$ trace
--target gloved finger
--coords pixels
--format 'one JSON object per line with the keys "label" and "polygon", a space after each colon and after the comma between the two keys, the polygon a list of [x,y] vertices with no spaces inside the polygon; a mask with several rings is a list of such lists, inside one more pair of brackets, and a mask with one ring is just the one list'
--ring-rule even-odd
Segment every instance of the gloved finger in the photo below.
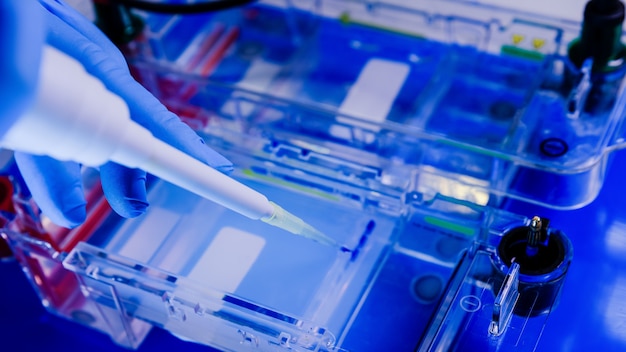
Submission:
{"label": "gloved finger", "polygon": [[[132,78],[126,65],[119,65],[118,60],[110,60],[110,53],[105,51],[88,38],[55,15],[48,13],[47,18],[49,29],[48,42],[69,55],[80,60],[87,71],[101,80],[109,90],[123,98],[127,103],[133,120],[150,130],[154,136],[207,164],[223,172],[230,172],[232,168],[232,163],[218,153],[206,146],[204,142],[190,127],[185,124],[174,114],[170,112],[149,92]],[[118,50],[114,48],[115,52],[119,54]],[[68,16],[67,12],[62,14]],[[73,18],[72,22],[78,20]]]}
{"label": "gloved finger", "polygon": [[0,138],[28,106],[34,94],[35,90],[41,53],[41,48],[44,38],[44,28],[41,24],[43,18],[41,9],[34,0],[2,0],[0,4],[0,53],[0,102]]}
{"label": "gloved finger", "polygon": [[[122,57],[116,48],[111,49],[108,40],[90,23],[74,11],[66,7],[49,6],[47,10],[59,12],[46,12],[49,29],[48,43],[79,60],[91,74],[101,79],[108,89],[122,97],[128,104],[132,119],[148,129],[158,138],[205,163],[223,172],[230,172],[233,164],[218,153],[206,146],[201,138],[175,115],[167,110],[156,98],[132,78],[125,63],[120,64],[118,59],[111,59],[111,55]],[[105,176],[101,179],[108,184],[106,194],[109,202],[115,204],[114,209],[127,213],[132,213],[140,208],[145,196],[137,193],[141,191],[137,184],[135,172],[121,167],[114,172],[105,171]],[[110,176],[114,176],[114,180],[124,180],[135,185],[129,188],[124,183],[104,181]],[[108,42],[105,51],[98,43]],[[43,1],[52,5],[59,4],[55,1]],[[136,193],[127,194],[131,190]],[[123,174],[129,172],[128,176]]]}
{"label": "gloved finger", "polygon": [[115,163],[110,162],[100,167],[101,181],[104,193],[111,207],[120,215],[127,218],[132,218],[140,215],[144,213],[148,206],[146,195],[146,173],[138,169],[130,169]]}
{"label": "gloved finger", "polygon": [[65,227],[72,228],[84,222],[86,215],[86,201],[84,196],[79,164],[72,162],[61,162],[46,156],[37,156],[16,152],[15,157],[18,167],[33,197],[36,201],[42,212],[56,224]]}
{"label": "gloved finger", "polygon": [[[70,29],[74,32],[78,33],[85,38],[91,43],[95,44],[108,54],[108,60],[114,60],[116,65],[125,66],[126,61],[122,54],[117,48],[106,36],[101,30],[91,22],[87,20],[75,9],[71,6],[67,5],[64,1],[54,0],[38,0],[46,10],[57,18],[61,19],[66,25],[66,29]],[[63,34],[68,36],[61,36],[61,38],[72,38],[73,33],[64,32]],[[65,41],[63,45],[72,45],[72,41]],[[66,51],[61,47],[56,47],[61,50]]]}
{"label": "gloved finger", "polygon": [[138,83],[128,76],[120,76],[120,71],[115,71],[108,74],[110,81],[109,89],[126,100],[133,120],[152,132],[155,137],[207,164],[225,173],[232,171],[233,166],[230,161],[206,145],[203,139],[198,136],[190,127],[182,122],[176,115],[171,112],[150,93]]}
{"label": "gloved finger", "polygon": [[221,171],[228,172],[232,170],[232,163],[218,153],[207,147],[199,136],[174,114],[170,112],[149,92],[132,78],[123,57],[117,48],[92,24],[76,11],[56,0],[44,0],[43,3],[50,12],[47,12],[49,30],[48,42],[73,57],[79,59],[87,71],[101,79],[107,88],[124,99],[128,104],[132,119],[141,125],[147,128],[158,138]]}

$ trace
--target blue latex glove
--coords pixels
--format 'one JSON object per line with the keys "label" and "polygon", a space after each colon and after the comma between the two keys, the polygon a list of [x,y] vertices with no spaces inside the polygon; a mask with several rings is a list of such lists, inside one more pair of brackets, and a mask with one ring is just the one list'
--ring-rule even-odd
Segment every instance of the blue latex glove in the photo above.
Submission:
{"label": "blue latex glove", "polygon": [[[156,137],[223,172],[232,171],[232,165],[228,160],[205,145],[201,138],[175,115],[167,110],[157,99],[131,77],[124,58],[117,48],[91,23],[69,6],[60,1],[50,0],[39,0],[45,9],[44,14],[47,27],[47,42],[58,49],[79,60],[92,75],[101,79],[107,88],[124,99],[128,104],[132,119],[151,131]],[[54,222],[62,226],[73,227],[83,222],[86,216],[84,194],[80,178],[80,165],[72,162],[60,162],[48,157],[38,156],[16,153],[16,159],[21,172],[34,198],[44,213]],[[143,213],[147,207],[145,183],[146,173],[137,169],[129,169],[114,163],[108,163],[100,167],[103,190],[109,203],[116,212],[125,217],[134,217]]]}
{"label": "blue latex glove", "polygon": [[0,137],[23,112],[29,104],[35,89],[42,44],[44,39],[44,32],[41,23],[43,19],[42,14],[39,10],[36,1],[30,0],[25,1],[19,0],[2,0],[0,4],[0,52],[3,52],[0,56]]}

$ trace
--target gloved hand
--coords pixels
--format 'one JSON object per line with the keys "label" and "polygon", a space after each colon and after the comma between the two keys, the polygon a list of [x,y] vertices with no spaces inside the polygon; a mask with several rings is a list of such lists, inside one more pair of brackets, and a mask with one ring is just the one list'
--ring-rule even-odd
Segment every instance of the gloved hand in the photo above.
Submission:
{"label": "gloved hand", "polygon": [[[44,14],[47,31],[47,43],[80,61],[89,73],[102,80],[108,89],[121,97],[127,102],[132,119],[149,130],[158,138],[205,163],[223,172],[232,171],[232,164],[222,156],[205,145],[202,139],[175,115],[167,110],[157,99],[131,77],[124,58],[117,48],[91,23],[69,6],[58,0],[39,0],[45,9]],[[34,198],[44,213],[56,224],[67,227],[73,227],[83,222],[86,216],[84,195],[80,178],[80,165],[72,162],[60,162],[49,157],[16,153],[16,160],[23,176]],[[114,163],[108,163],[100,167],[101,180],[105,196],[114,210],[124,217],[134,217],[143,213],[147,207],[145,183],[146,173],[137,169],[129,169]],[[13,0],[20,3],[25,0]]]}

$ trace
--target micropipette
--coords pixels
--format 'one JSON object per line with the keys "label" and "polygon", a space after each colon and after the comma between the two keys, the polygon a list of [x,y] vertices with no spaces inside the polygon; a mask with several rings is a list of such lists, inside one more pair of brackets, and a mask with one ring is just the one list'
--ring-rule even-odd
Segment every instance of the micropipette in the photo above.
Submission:
{"label": "micropipette", "polygon": [[38,155],[47,155],[59,160],[70,160],[89,166],[98,166],[110,161],[132,168],[138,168],[199,195],[254,220],[261,220],[269,224],[324,244],[346,250],[331,238],[269,200],[262,194],[169,145],[154,137],[148,130],[131,120],[127,105],[121,98],[107,90],[101,81],[90,75],[79,62],[54,48],[46,46],[43,52],[36,99],[32,108],[16,121],[2,139],[1,145],[7,148]]}

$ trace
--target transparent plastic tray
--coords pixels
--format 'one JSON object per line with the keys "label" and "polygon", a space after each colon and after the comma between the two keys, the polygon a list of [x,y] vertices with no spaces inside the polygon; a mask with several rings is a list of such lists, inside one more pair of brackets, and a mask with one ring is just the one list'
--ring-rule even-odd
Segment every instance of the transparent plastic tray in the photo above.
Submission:
{"label": "transparent plastic tray", "polygon": [[[439,194],[431,197],[417,189],[417,180],[430,172],[411,166],[384,168],[390,161],[367,152],[338,145],[326,146],[324,155],[266,138],[235,135],[205,136],[207,141],[235,163],[234,177],[258,190],[352,250],[349,254],[246,218],[158,179],[150,180],[148,213],[135,219],[124,219],[110,211],[96,186],[90,200],[88,222],[74,230],[57,229],[24,203],[18,220],[32,220],[37,225],[30,232],[22,225],[3,232],[49,311],[109,334],[117,343],[135,349],[154,325],[185,339],[230,351],[255,350],[330,351],[397,350],[464,350],[463,341],[482,344],[495,351],[516,347],[520,350],[533,350],[549,315],[558,302],[558,295],[571,259],[571,244],[559,231],[545,227],[546,242],[557,241],[560,250],[552,268],[541,274],[517,273],[507,294],[500,293],[512,266],[501,253],[502,242],[516,245],[520,240],[504,241],[510,234],[527,232],[531,220],[508,212]],[[356,158],[369,161],[367,168],[354,162]],[[495,323],[500,334],[489,333]],[[495,303],[508,302],[495,311]]]}
{"label": "transparent plastic tray", "polygon": [[[271,2],[212,15],[192,16],[147,16],[145,36],[128,51],[138,78],[170,107],[199,129],[214,129],[211,120],[217,116],[252,122],[259,130],[276,129],[337,144],[355,145],[402,163],[430,167],[441,177],[485,189],[501,197],[495,203],[507,197],[556,208],[576,208],[593,201],[602,185],[609,152],[624,146],[621,125],[625,103],[621,85],[624,69],[607,76],[601,97],[591,108],[580,108],[585,102],[573,98],[579,72],[567,59],[567,47],[580,33],[580,23],[467,2],[447,1],[421,1],[406,7],[382,3],[326,0],[316,1]],[[446,186],[434,191],[446,194]]]}
{"label": "transparent plastic tray", "polygon": [[[528,224],[525,218],[441,196],[425,200],[419,192],[411,192],[410,198],[388,186],[360,187],[343,179],[344,173],[336,170],[321,177],[315,174],[316,165],[300,167],[258,154],[253,157],[233,154],[227,153],[241,169],[236,170],[235,177],[258,190],[354,251],[346,253],[250,220],[162,181],[155,181],[149,193],[150,209],[145,216],[127,221],[111,214],[88,240],[77,245],[62,262],[65,268],[78,274],[83,284],[100,305],[117,310],[121,316],[161,327],[180,337],[226,350],[239,351],[246,346],[260,350],[331,351],[357,351],[375,349],[410,350],[416,348],[458,348],[455,340],[472,338],[471,332],[487,337],[495,299],[507,269],[498,258],[495,247],[502,236],[512,229]],[[556,297],[550,295],[543,311],[536,317],[522,314],[514,318],[506,338],[523,342],[522,348],[535,345],[546,319],[556,302]],[[482,291],[480,310],[466,311],[447,300],[462,291],[457,286],[473,292]],[[478,313],[482,317],[468,332],[455,330],[454,326]],[[478,271],[467,269],[475,256],[483,258]],[[528,326],[520,334],[519,325]]]}

